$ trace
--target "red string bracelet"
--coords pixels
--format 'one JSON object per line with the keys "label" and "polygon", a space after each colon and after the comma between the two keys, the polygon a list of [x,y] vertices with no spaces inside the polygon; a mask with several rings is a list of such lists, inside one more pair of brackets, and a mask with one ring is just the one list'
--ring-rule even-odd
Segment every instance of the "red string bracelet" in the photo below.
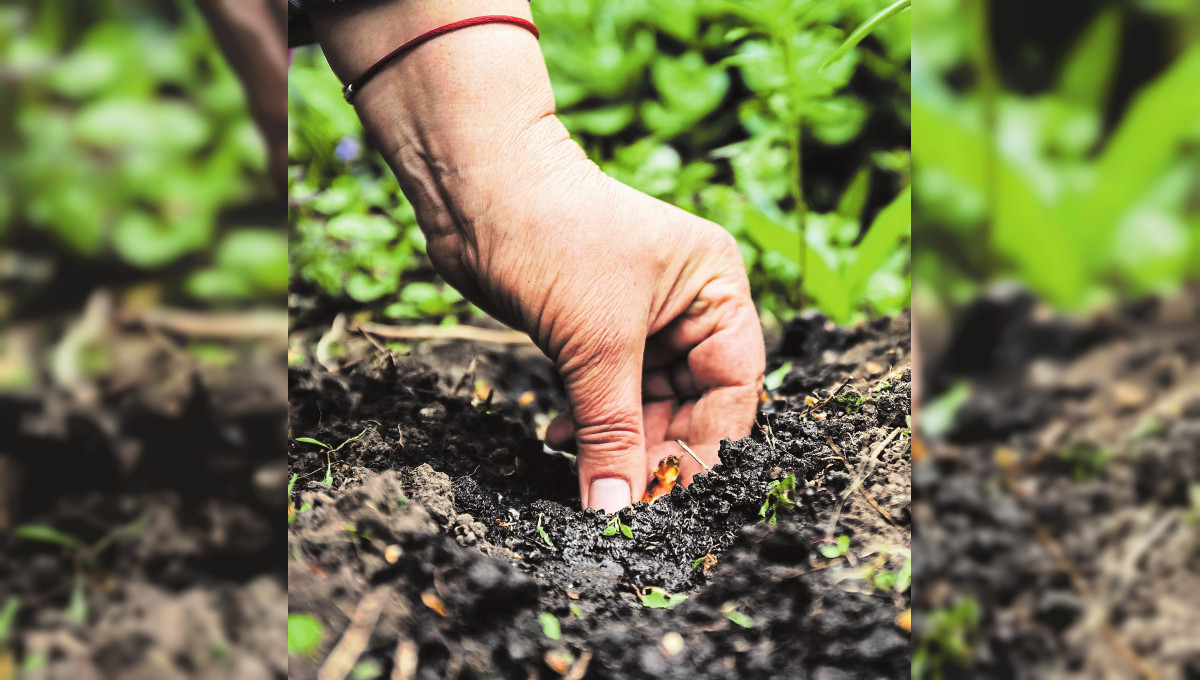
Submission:
{"label": "red string bracelet", "polygon": [[372,78],[392,61],[418,46],[432,39],[453,31],[470,26],[492,23],[506,23],[524,28],[533,34],[536,40],[540,37],[539,32],[534,24],[518,17],[503,15],[487,15],[461,20],[433,29],[410,40],[383,57],[367,69],[360,77],[346,85],[343,90],[344,99],[348,102]]}

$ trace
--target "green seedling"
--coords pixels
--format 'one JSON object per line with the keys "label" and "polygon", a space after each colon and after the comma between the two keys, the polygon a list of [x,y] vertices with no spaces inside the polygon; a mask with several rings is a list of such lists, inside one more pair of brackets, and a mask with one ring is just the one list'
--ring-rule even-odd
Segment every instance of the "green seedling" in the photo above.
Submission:
{"label": "green seedling", "polygon": [[316,617],[309,614],[289,614],[287,622],[288,644],[288,655],[294,654],[306,656],[312,656],[319,646],[324,633],[323,625]]}
{"label": "green seedling", "polygon": [[870,390],[874,393],[878,393],[889,389],[894,386],[890,381],[884,380],[873,388]]}
{"label": "green seedling", "polygon": [[553,552],[558,552],[554,544],[542,526],[542,514],[539,512],[536,529],[538,534],[545,543]]}
{"label": "green seedling", "polygon": [[296,442],[312,444],[322,447],[326,450],[327,465],[326,472],[322,482],[328,486],[332,486],[333,482],[332,467],[332,460],[337,458],[337,453],[348,445],[362,440],[372,428],[365,428],[360,434],[344,441],[335,448],[325,443],[310,437],[300,437],[295,439]]}
{"label": "green seedling", "polygon": [[837,401],[845,405],[845,414],[857,413],[861,408],[863,404],[867,402],[867,397],[853,392],[847,392],[838,397]]}
{"label": "green seedling", "polygon": [[1108,465],[1116,455],[1114,449],[1102,448],[1088,443],[1078,442],[1070,445],[1060,454],[1060,458],[1072,467],[1072,477],[1077,483],[1100,477]]}
{"label": "green seedling", "polygon": [[723,605],[721,609],[722,614],[729,620],[739,626],[746,628],[753,628],[755,624],[754,620],[748,615],[738,610],[733,602],[728,602]]}
{"label": "green seedling", "polygon": [[602,536],[613,536],[619,533],[630,539],[633,538],[632,528],[624,523],[618,515],[614,514],[607,524],[602,532]]}
{"label": "green seedling", "polygon": [[8,635],[15,621],[17,615],[20,609],[20,598],[14,595],[10,595],[5,601],[3,608],[0,608],[0,654],[2,654],[4,646],[7,642]]}
{"label": "green seedling", "polygon": [[548,612],[543,612],[539,617],[539,621],[541,625],[543,632],[547,638],[557,641],[561,639],[561,628],[558,619],[552,614]]}
{"label": "green seedling", "polygon": [[773,391],[778,389],[792,369],[792,363],[788,362],[767,374],[764,378],[764,388],[768,391]]}
{"label": "green seedling", "polygon": [[677,594],[671,594],[660,588],[654,587],[646,587],[638,594],[643,606],[650,608],[655,608],[672,609],[679,604],[687,599],[687,595]]}
{"label": "green seedling", "polygon": [[760,508],[759,515],[764,518],[772,525],[777,524],[777,513],[780,508],[790,508],[795,505],[794,494],[796,487],[796,479],[793,473],[780,480],[774,480],[768,485],[766,498]]}
{"label": "green seedling", "polygon": [[932,677],[941,678],[951,666],[964,667],[969,666],[972,656],[971,636],[978,627],[981,619],[979,605],[973,597],[967,597],[958,601],[954,607],[930,612],[927,616],[927,625],[923,627],[924,632],[918,640],[912,663],[912,678]]}
{"label": "green seedling", "polygon": [[820,547],[821,554],[828,559],[836,559],[843,556],[848,552],[850,545],[850,540],[848,536],[843,534],[839,536],[834,543],[824,545]]}
{"label": "green seedling", "polygon": [[288,495],[288,522],[289,524],[295,521],[297,515],[308,510],[312,507],[310,503],[306,503],[297,510],[293,504],[292,497],[295,484],[298,479],[299,475],[294,474],[289,481],[287,489]]}
{"label": "green seedling", "polygon": [[90,545],[77,537],[46,525],[29,524],[16,527],[13,532],[14,536],[19,539],[52,545],[63,549],[70,554],[74,565],[74,580],[65,612],[69,619],[86,624],[88,617],[87,584],[87,574],[98,569],[97,557],[112,543],[124,537],[133,537],[139,535],[147,528],[149,521],[146,516],[125,525],[117,528]]}
{"label": "green seedling", "polygon": [[574,618],[579,619],[584,618],[584,615],[579,605],[575,604],[571,604],[569,607],[569,612]]}
{"label": "green seedling", "polygon": [[382,665],[377,659],[371,658],[363,659],[356,663],[349,676],[350,680],[374,680],[383,676],[383,669]]}

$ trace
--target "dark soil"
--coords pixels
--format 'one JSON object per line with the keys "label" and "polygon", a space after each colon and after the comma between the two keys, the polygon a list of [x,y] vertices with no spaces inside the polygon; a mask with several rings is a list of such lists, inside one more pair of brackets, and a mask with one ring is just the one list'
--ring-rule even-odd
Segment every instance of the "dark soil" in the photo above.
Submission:
{"label": "dark soil", "polygon": [[[67,387],[48,387],[0,396],[0,608],[8,601],[18,605],[14,627],[0,638],[0,678],[58,679],[131,678],[199,678],[280,679],[287,676],[284,625],[285,573],[282,567],[285,470],[280,455],[285,441],[282,350],[230,348],[234,363],[220,367],[193,360],[173,338],[121,333],[105,347],[119,347],[111,373]],[[26,536],[30,526],[52,527],[88,546],[81,551]]]}
{"label": "dark soil", "polygon": [[922,676],[1013,678],[1067,677],[1071,678],[1150,677],[1172,680],[1200,677],[1200,472],[1200,299],[1194,291],[1177,298],[1150,302],[1099,318],[1069,320],[1049,315],[1025,294],[993,294],[970,309],[932,375],[942,387],[966,380],[974,389],[949,432],[914,468],[918,596],[915,602],[915,662],[926,669]]}
{"label": "dark soil", "polygon": [[[791,360],[794,368],[763,408],[753,436],[721,445],[722,466],[649,505],[639,504],[619,515],[633,537],[602,535],[609,518],[579,509],[578,484],[567,461],[546,454],[534,431],[549,409],[563,406],[547,364],[524,353],[497,353],[456,344],[425,351],[419,359],[378,351],[365,343],[351,347],[338,371],[307,365],[290,370],[291,434],[343,447],[334,455],[314,444],[292,441],[289,456],[298,511],[289,531],[289,601],[292,614],[312,614],[325,624],[317,650],[291,655],[291,678],[314,678],[320,667],[398,678],[568,677],[587,678],[907,677],[909,670],[908,591],[891,584],[909,557],[908,315],[848,330],[809,315],[788,324],[769,369]],[[796,475],[795,507],[778,509],[776,525],[760,516],[770,482]],[[640,599],[649,587],[688,597],[672,609],[651,608]],[[851,375],[839,397],[808,415],[803,398],[811,393],[819,402]],[[845,555],[825,557],[841,534],[851,539]],[[852,482],[855,476],[891,520],[889,524]]]}

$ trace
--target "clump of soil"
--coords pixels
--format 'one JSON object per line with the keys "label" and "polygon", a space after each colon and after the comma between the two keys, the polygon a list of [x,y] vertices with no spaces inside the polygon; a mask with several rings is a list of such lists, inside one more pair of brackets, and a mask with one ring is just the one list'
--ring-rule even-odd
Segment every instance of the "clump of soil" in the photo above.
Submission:
{"label": "clump of soil", "polygon": [[[818,316],[805,316],[788,325],[770,368],[791,360],[793,369],[763,407],[755,435],[737,442],[722,442],[720,466],[656,501],[618,513],[625,536],[610,517],[579,509],[578,484],[567,461],[546,454],[534,434],[532,412],[560,402],[550,382],[499,370],[488,397],[455,396],[464,372],[445,357],[498,367],[511,360],[502,355],[452,349],[428,364],[359,346],[336,373],[313,365],[290,369],[291,435],[314,438],[340,450],[295,441],[289,449],[297,512],[289,530],[290,611],[321,619],[325,632],[316,650],[291,655],[292,678],[316,677],[318,667],[366,669],[395,677],[552,677],[593,678],[896,677],[908,674],[907,589],[903,575],[909,554],[909,369],[909,324],[907,315],[841,330]],[[763,510],[773,483],[795,475],[793,499]],[[843,555],[837,537],[849,538]]]}
{"label": "clump of soil", "polygon": [[1167,680],[1200,677],[1200,532],[1200,326],[1196,325],[1197,298],[1194,291],[1177,298],[1151,302],[1100,318],[1068,320],[1044,313],[1029,295],[996,293],[970,309],[934,374],[943,386],[964,380],[973,390],[948,433],[913,469],[917,534],[916,662],[931,674],[938,668],[951,677],[1155,677]]}
{"label": "clump of soil", "polygon": [[[73,388],[51,388],[0,397],[0,603],[16,605],[14,624],[0,640],[0,677],[93,679],[102,677],[283,679],[287,674],[284,606],[288,590],[280,558],[284,545],[282,516],[286,475],[280,455],[285,435],[283,381],[280,352],[218,368],[197,363],[163,337],[151,341],[136,332],[117,341],[124,359],[137,366]],[[78,549],[44,538],[50,528]]]}

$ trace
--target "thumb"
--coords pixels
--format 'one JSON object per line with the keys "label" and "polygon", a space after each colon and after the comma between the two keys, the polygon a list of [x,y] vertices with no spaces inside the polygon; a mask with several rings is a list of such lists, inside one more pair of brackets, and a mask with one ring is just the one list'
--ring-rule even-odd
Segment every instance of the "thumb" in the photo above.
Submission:
{"label": "thumb", "polygon": [[639,347],[622,343],[564,358],[562,371],[568,398],[571,403],[577,448],[580,491],[583,507],[613,513],[640,499],[646,483],[647,472],[641,396],[642,355]]}

